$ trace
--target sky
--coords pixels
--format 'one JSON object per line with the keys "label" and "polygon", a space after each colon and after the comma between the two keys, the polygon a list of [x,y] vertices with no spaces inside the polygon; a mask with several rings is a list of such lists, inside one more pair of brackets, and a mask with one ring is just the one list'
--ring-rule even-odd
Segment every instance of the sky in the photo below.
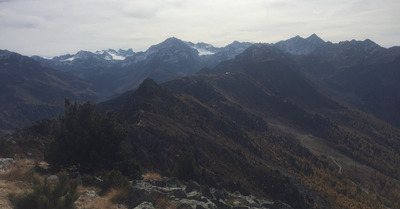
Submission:
{"label": "sky", "polygon": [[337,42],[354,39],[361,40],[370,39],[383,47],[400,46],[400,0],[394,0],[215,0],[0,0],[0,49],[5,49],[25,55],[55,56],[68,53],[73,54],[80,50],[94,51],[105,49],[125,49],[132,48],[135,52],[144,51],[152,45],[157,44],[170,37],[176,37],[182,40],[194,42],[206,42],[218,47],[224,46],[236,40],[254,42],[273,43],[299,35],[305,38],[314,33],[326,41]]}

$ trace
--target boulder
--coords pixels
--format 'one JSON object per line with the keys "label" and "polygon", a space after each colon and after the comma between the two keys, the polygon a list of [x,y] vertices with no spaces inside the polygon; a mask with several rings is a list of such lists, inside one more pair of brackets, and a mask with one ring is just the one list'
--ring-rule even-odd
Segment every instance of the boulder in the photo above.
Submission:
{"label": "boulder", "polygon": [[265,208],[272,208],[274,203],[275,202],[267,201],[263,201],[261,204],[262,207]]}
{"label": "boulder", "polygon": [[51,175],[46,178],[47,180],[47,181],[51,182],[55,182],[58,181],[58,176],[55,175]]}
{"label": "boulder", "polygon": [[275,201],[272,206],[271,208],[274,209],[293,209],[291,206],[285,203],[278,200],[279,201]]}
{"label": "boulder", "polygon": [[164,178],[160,180],[149,180],[145,181],[155,186],[160,187],[166,187],[167,185],[166,178]]}
{"label": "boulder", "polygon": [[246,202],[247,202],[249,206],[254,207],[259,206],[260,204],[260,202],[255,197],[250,195],[251,196],[245,196],[244,198]]}
{"label": "boulder", "polygon": [[0,158],[0,171],[8,171],[10,166],[15,163],[15,162],[13,158]]}
{"label": "boulder", "polygon": [[211,202],[208,204],[196,200],[182,199],[177,202],[177,209],[217,209],[217,207],[212,203]]}
{"label": "boulder", "polygon": [[181,187],[179,181],[176,177],[168,178],[167,177],[163,177],[162,180],[165,181],[166,186],[169,187]]}
{"label": "boulder", "polygon": [[83,194],[93,200],[94,199],[98,196],[97,195],[95,191],[93,190],[88,190],[83,193]]}
{"label": "boulder", "polygon": [[192,180],[190,180],[187,184],[185,190],[186,194],[187,193],[194,191],[200,192],[201,190],[201,189],[200,185],[196,182]]}
{"label": "boulder", "polygon": [[212,193],[210,188],[208,187],[204,188],[202,190],[202,195],[206,197],[210,200],[214,200],[216,199]]}
{"label": "boulder", "polygon": [[197,191],[193,191],[189,193],[187,193],[186,197],[187,195],[187,199],[190,199],[200,201],[202,199],[202,195],[198,192]]}
{"label": "boulder", "polygon": [[220,200],[220,199],[224,200],[228,198],[229,196],[230,195],[226,192],[222,190],[218,190],[214,189],[216,190],[211,190],[212,193],[216,200]]}
{"label": "boulder", "polygon": [[129,208],[135,208],[145,202],[152,203],[150,204],[154,205],[156,201],[155,200],[151,194],[146,190],[142,188],[137,188],[133,186],[131,186],[129,190],[128,200],[128,204]]}
{"label": "boulder", "polygon": [[215,200],[211,201],[213,202],[215,206],[219,209],[232,209],[232,206],[229,205],[222,200]]}
{"label": "boulder", "polygon": [[155,209],[152,203],[150,202],[144,202],[134,208],[135,209]]}
{"label": "boulder", "polygon": [[163,188],[162,191],[167,194],[168,197],[172,198],[172,196],[179,199],[183,199],[187,197],[187,196],[183,189],[179,187],[173,187],[171,188]]}

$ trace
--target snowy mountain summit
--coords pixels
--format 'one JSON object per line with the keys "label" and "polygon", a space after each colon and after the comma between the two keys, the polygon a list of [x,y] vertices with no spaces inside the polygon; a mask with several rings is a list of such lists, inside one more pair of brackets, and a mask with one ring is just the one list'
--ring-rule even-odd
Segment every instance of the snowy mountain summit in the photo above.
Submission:
{"label": "snowy mountain summit", "polygon": [[131,56],[135,54],[132,49],[124,50],[120,49],[117,51],[113,49],[110,49],[106,50],[96,51],[95,54],[97,54],[101,55],[107,60],[124,60],[127,56]]}
{"label": "snowy mountain summit", "polygon": [[319,47],[325,44],[326,42],[320,38],[315,34],[313,34],[307,38],[303,38],[299,36],[296,36],[290,39],[282,41],[277,42],[277,43],[273,45],[280,50],[286,53],[297,55],[302,55],[309,54]]}

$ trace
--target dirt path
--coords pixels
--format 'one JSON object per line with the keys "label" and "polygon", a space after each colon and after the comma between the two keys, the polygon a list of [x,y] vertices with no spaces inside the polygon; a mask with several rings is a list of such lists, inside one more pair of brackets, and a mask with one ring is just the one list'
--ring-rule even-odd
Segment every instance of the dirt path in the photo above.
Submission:
{"label": "dirt path", "polygon": [[337,162],[333,156],[329,156],[330,160],[331,158],[332,160],[339,168],[339,173],[342,174],[342,165]]}
{"label": "dirt path", "polygon": [[286,126],[278,121],[268,121],[271,128],[278,130],[283,133],[286,133],[287,136],[296,140],[299,144],[308,149],[315,155],[324,156],[332,160],[339,168],[339,173],[344,174],[342,173],[351,174],[356,166],[358,174],[359,176],[365,179],[368,179],[374,171],[373,169],[354,160],[343,154],[339,151],[335,149],[335,145],[324,139],[311,135],[312,134],[302,132],[291,127]]}

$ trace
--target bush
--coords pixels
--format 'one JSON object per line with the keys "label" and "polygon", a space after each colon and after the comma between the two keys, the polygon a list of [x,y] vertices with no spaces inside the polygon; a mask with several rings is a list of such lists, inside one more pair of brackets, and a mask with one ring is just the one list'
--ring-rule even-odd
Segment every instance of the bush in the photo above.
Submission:
{"label": "bush", "polygon": [[179,180],[183,180],[187,181],[188,180],[192,180],[199,181],[200,173],[199,169],[194,158],[192,154],[186,153],[181,156],[181,157],[180,161],[176,163],[175,168],[173,172],[173,175],[177,177]]}
{"label": "bush", "polygon": [[111,202],[115,204],[122,204],[127,205],[129,197],[129,191],[128,187],[126,187],[118,189],[115,195],[111,198]]}
{"label": "bush", "polygon": [[113,170],[109,171],[104,171],[102,172],[100,177],[102,181],[101,181],[99,186],[102,190],[101,194],[102,193],[105,193],[109,191],[110,189],[115,188],[123,188],[129,186],[129,182],[127,178],[124,176],[123,176],[121,172]]}
{"label": "bush", "polygon": [[25,193],[21,195],[10,194],[9,199],[14,209],[27,209],[25,208],[34,209],[75,209],[74,203],[79,196],[77,193],[77,185],[78,185],[76,181],[71,181],[66,173],[61,173],[58,177],[58,182],[55,184],[48,183],[46,179],[42,184],[38,179],[34,179],[34,185],[32,193]]}
{"label": "bush", "polygon": [[95,106],[88,102],[79,105],[66,99],[65,104],[65,110],[64,115],[60,116],[55,124],[54,129],[55,140],[46,148],[45,158],[48,162],[57,168],[67,168],[77,166],[80,172],[91,173],[102,170],[119,170],[125,174],[134,178],[140,176],[140,168],[139,163],[135,160],[131,150],[125,150],[122,144],[126,137],[126,130],[117,120],[115,114],[108,112],[105,116],[96,111]]}
{"label": "bush", "polygon": [[12,158],[13,156],[13,152],[14,152],[10,143],[7,141],[3,139],[1,139],[0,142],[0,157],[5,158]]}

